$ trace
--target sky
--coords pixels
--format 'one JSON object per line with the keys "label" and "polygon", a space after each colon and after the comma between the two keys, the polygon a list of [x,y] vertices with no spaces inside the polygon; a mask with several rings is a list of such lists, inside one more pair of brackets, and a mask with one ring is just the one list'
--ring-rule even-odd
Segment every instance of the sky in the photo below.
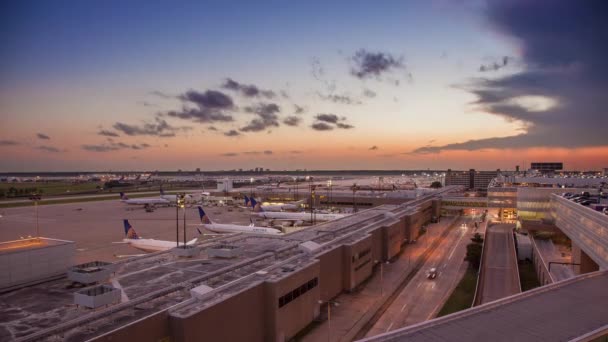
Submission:
{"label": "sky", "polygon": [[608,65],[607,1],[540,0],[472,1],[82,1],[67,1],[3,1],[0,10],[0,172],[39,171],[181,170],[225,170],[261,167],[276,170],[313,169],[514,169],[538,161],[563,161],[567,169],[587,170],[608,167]]}

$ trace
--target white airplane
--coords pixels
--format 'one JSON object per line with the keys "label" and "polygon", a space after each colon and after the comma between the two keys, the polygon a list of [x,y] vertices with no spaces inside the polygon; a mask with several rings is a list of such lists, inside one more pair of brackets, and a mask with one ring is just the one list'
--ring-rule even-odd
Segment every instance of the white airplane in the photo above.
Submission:
{"label": "white airplane", "polygon": [[[183,246],[183,242],[178,243],[170,241],[162,240],[148,239],[144,239],[138,236],[134,229],[126,219],[123,220],[125,233],[125,237],[122,242],[117,243],[126,243],[137,249],[147,252],[165,251],[176,247],[179,245]],[[197,242],[197,238],[189,241],[185,245],[193,245]]]}
{"label": "white airplane", "polygon": [[[305,203],[307,201],[305,200],[306,199],[295,202],[277,205],[261,205],[260,203],[260,208],[266,211],[277,211],[292,210],[296,210],[300,209],[301,205]],[[245,200],[245,205],[247,206],[254,201],[254,198],[249,199],[246,195],[244,196]],[[255,207],[254,203],[251,207]]]}
{"label": "white airplane", "polygon": [[[280,230],[272,228],[260,227],[256,227],[252,224],[248,226],[237,225],[231,224],[223,224],[213,223],[208,217],[201,206],[198,206],[199,214],[202,226],[210,231],[217,233],[241,233],[260,234],[277,235],[281,235],[282,233]],[[199,230],[198,230],[201,235],[203,233]]]}
{"label": "white airplane", "polygon": [[[160,198],[170,201],[172,203],[176,203],[177,201],[177,194],[165,194],[164,190],[161,187],[160,192]],[[186,202],[191,202],[192,200],[192,196],[188,194],[186,194],[185,197]]]}
{"label": "white airplane", "polygon": [[172,202],[167,199],[161,198],[162,197],[152,198],[140,198],[130,199],[125,193],[121,192],[120,193],[120,198],[123,203],[131,205],[143,205],[147,207],[152,207],[156,205],[170,205],[171,203]]}
{"label": "white airplane", "polygon": [[[311,222],[311,214],[306,212],[280,212],[264,211],[254,199],[251,200],[252,204],[254,213],[251,214],[265,219],[267,219],[293,222],[294,226],[300,225],[304,222]],[[315,220],[322,221],[329,221],[349,216],[348,214],[335,214],[319,213],[315,213],[314,216]]]}

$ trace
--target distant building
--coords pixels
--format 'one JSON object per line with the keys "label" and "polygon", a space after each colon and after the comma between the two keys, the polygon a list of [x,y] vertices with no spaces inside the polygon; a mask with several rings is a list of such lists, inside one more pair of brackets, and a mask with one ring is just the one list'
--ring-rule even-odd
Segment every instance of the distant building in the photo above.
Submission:
{"label": "distant building", "polygon": [[463,186],[468,189],[471,189],[485,191],[492,180],[498,176],[500,170],[494,171],[476,171],[475,169],[471,169],[468,171],[453,171],[450,169],[448,169],[445,178],[445,186],[454,185],[458,185]]}
{"label": "distant building", "polygon": [[543,173],[553,173],[556,171],[563,170],[563,163],[561,162],[532,162],[531,165],[531,169]]}
{"label": "distant building", "polygon": [[603,170],[603,174],[604,176],[608,176],[608,168],[604,168]]}
{"label": "distant building", "polygon": [[233,190],[233,181],[229,179],[223,179],[217,181],[217,191],[220,192],[229,192]]}

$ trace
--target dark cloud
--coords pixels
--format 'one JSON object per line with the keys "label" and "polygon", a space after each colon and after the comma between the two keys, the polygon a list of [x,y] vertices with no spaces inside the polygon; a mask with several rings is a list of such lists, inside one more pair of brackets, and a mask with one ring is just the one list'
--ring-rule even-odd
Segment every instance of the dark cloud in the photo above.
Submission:
{"label": "dark cloud", "polygon": [[113,137],[119,137],[120,135],[114,132],[107,130],[103,130],[102,128],[97,134],[102,136]]}
{"label": "dark cloud", "polygon": [[[344,129],[350,129],[355,127],[345,122],[347,118],[343,117],[339,117],[334,114],[322,114],[324,113],[315,115],[316,122],[311,127],[316,130],[324,131],[331,130],[335,128]],[[336,126],[332,126],[332,124]]]}
{"label": "dark cloud", "polygon": [[36,135],[38,139],[45,140],[49,140],[51,139],[48,135],[41,133],[37,133],[37,135]]}
{"label": "dark cloud", "polygon": [[301,107],[296,104],[294,104],[294,109],[295,107],[294,114],[303,114],[305,112],[305,108],[303,107]]}
{"label": "dark cloud", "polygon": [[136,144],[128,144],[121,142],[110,142],[107,144],[89,144],[81,145],[81,149],[92,152],[104,152],[121,150],[123,149],[140,150],[148,148],[152,146],[146,143]]}
{"label": "dark cloud", "polygon": [[230,78],[227,78],[221,88],[232,90],[238,92],[247,97],[264,97],[269,99],[273,99],[276,95],[274,91],[268,90],[263,90],[254,85],[248,85],[240,83]]}
{"label": "dark cloud", "polygon": [[369,98],[373,98],[377,96],[377,93],[372,90],[368,89],[364,89],[363,94],[365,96]]}
{"label": "dark cloud", "polygon": [[151,136],[164,137],[174,137],[178,131],[183,131],[193,129],[190,127],[176,127],[172,126],[162,119],[157,117],[153,123],[144,123],[141,125],[134,125],[118,122],[116,122],[113,126],[114,129],[123,133],[130,136],[147,135]]}
{"label": "dark cloud", "polygon": [[245,126],[239,129],[244,132],[256,132],[263,131],[269,128],[274,127],[278,127],[280,126],[278,117],[277,113],[281,112],[280,111],[280,107],[276,104],[272,103],[261,103],[257,105],[252,107],[245,107],[246,112],[258,115],[258,118],[253,119]]}
{"label": "dark cloud", "polygon": [[[190,90],[185,93],[177,97],[185,104],[181,110],[170,111],[164,114],[169,116],[203,123],[216,122],[230,122],[234,120],[232,115],[225,113],[235,109],[235,104],[231,97],[222,92],[214,90],[208,90],[204,92],[199,92],[194,90]],[[186,105],[193,105],[197,108],[190,108]]]}
{"label": "dark cloud", "polygon": [[369,150],[378,150],[379,149],[378,146],[375,145],[371,147],[370,146]]}
{"label": "dark cloud", "polygon": [[350,129],[354,128],[354,126],[349,124],[339,122],[339,123],[336,124],[336,127],[342,129]]}
{"label": "dark cloud", "polygon": [[297,126],[301,123],[302,119],[300,117],[296,116],[287,116],[283,121],[284,124],[290,126]]}
{"label": "dark cloud", "polygon": [[20,143],[16,141],[10,140],[0,140],[0,146],[9,146],[20,145]]}
{"label": "dark cloud", "polygon": [[362,104],[362,103],[359,99],[353,98],[348,95],[344,94],[345,95],[338,95],[334,94],[326,95],[319,93],[317,93],[320,98],[324,100],[336,103],[351,105],[355,105]]}
{"label": "dark cloud", "polygon": [[371,52],[364,49],[359,49],[351,58],[354,65],[351,69],[351,74],[356,77],[362,79],[373,77],[378,78],[381,74],[390,72],[394,69],[400,69],[404,68],[403,59],[402,57],[396,58],[389,53],[377,52]]}
{"label": "dark cloud", "polygon": [[48,146],[43,145],[36,147],[36,149],[48,152],[55,153],[62,152],[61,150],[55,147],[51,146]]}
{"label": "dark cloud", "polygon": [[241,135],[240,134],[239,132],[233,129],[228,131],[227,131],[222,134],[229,137],[233,137]]}
{"label": "dark cloud", "polygon": [[228,157],[233,157],[238,156],[238,153],[224,153],[219,156]]}
{"label": "dark cloud", "polygon": [[214,126],[209,126],[207,129],[210,131],[218,131],[218,129]]}
{"label": "dark cloud", "polygon": [[480,72],[493,71],[497,71],[507,66],[509,62],[512,58],[507,56],[503,56],[500,62],[495,62],[487,64],[482,65],[478,68]]}
{"label": "dark cloud", "polygon": [[318,131],[326,131],[333,130],[334,128],[333,126],[328,124],[324,122],[316,122],[311,125],[311,128]]}
{"label": "dark cloud", "polygon": [[[608,20],[608,1],[592,1],[584,2],[561,0],[539,0],[535,1],[488,1],[486,16],[492,28],[520,44],[523,71],[510,75],[492,79],[476,79],[461,87],[478,97],[474,105],[491,115],[497,115],[509,121],[521,123],[524,132],[505,137],[496,137],[472,140],[440,146],[424,146],[412,152],[417,153],[432,153],[444,150],[479,150],[489,148],[562,147],[571,148],[608,145],[606,130],[608,126],[608,98],[606,94],[608,87]],[[546,105],[547,99],[551,99],[554,105]],[[524,98],[536,106],[525,103]]]}
{"label": "dark cloud", "polygon": [[339,117],[337,115],[333,114],[319,114],[315,116],[316,121],[317,120],[322,121],[329,123],[336,123],[339,121]]}

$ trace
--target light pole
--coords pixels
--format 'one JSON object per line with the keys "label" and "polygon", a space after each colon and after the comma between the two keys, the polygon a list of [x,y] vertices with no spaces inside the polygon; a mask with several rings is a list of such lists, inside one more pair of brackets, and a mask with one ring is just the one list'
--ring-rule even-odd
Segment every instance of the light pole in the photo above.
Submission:
{"label": "light pole", "polygon": [[[179,247],[179,209],[183,204],[184,199],[182,195],[177,193],[176,198],[176,247]],[[185,223],[184,225],[184,241],[185,239]],[[185,215],[184,217],[184,224],[185,222]]]}
{"label": "light pole", "polygon": [[381,292],[381,296],[383,296],[383,263],[379,260],[374,260],[375,265],[376,264],[380,263],[380,272]]}
{"label": "light pole", "polygon": [[40,237],[39,230],[39,223],[38,206],[38,202],[41,198],[41,196],[37,194],[35,194],[30,197],[30,200],[33,200],[35,205],[36,224],[36,236],[39,240]]}
{"label": "light pole", "polygon": [[186,195],[182,194],[182,202],[181,206],[183,209],[183,248],[186,249],[187,240],[186,235],[186,213],[185,196]]}
{"label": "light pole", "polygon": [[[339,306],[339,302],[329,300],[325,303],[327,303],[328,325],[328,331],[327,329],[328,337],[328,341],[331,341],[331,306],[332,304],[337,307]],[[317,302],[321,305],[324,303],[321,299]]]}
{"label": "light pole", "polygon": [[357,183],[354,183],[352,188],[353,194],[353,210],[356,214],[357,210],[356,203],[356,199],[355,195],[357,190]]}
{"label": "light pole", "polygon": [[252,176],[250,179],[250,197],[254,196],[253,195],[253,185],[254,179]]}

